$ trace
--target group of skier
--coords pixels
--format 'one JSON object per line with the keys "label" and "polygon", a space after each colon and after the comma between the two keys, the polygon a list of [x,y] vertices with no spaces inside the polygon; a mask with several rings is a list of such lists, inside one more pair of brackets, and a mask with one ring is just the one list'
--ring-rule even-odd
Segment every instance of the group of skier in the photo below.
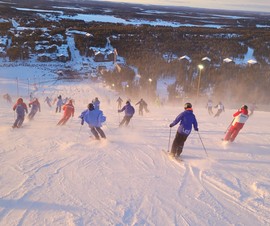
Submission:
{"label": "group of skier", "polygon": [[[170,156],[174,158],[179,158],[183,150],[184,144],[191,132],[193,127],[195,131],[199,132],[198,123],[194,114],[191,103],[186,103],[184,106],[184,111],[179,114],[169,125],[170,128],[178,124],[178,128],[170,150]],[[101,128],[103,123],[106,121],[106,117],[100,109],[100,102],[97,97],[88,104],[87,109],[82,112],[79,117],[81,120],[81,125],[87,123],[96,140],[100,140],[100,138],[106,139],[106,136],[104,132]],[[233,120],[227,130],[223,140],[229,142],[233,142],[241,129],[242,129],[249,116],[247,105],[243,105],[238,111],[233,114]],[[60,94],[57,98],[56,107],[56,113],[63,111],[63,116],[57,124],[58,125],[65,125],[68,120],[72,117],[74,117],[75,110],[72,99],[69,99],[65,105]],[[118,106],[118,113],[124,112],[124,116],[119,125],[119,127],[128,126],[132,117],[134,116],[135,110],[130,100],[126,101],[126,104],[122,107],[123,100],[119,97],[117,100]],[[28,112],[28,108],[26,104],[24,103],[22,98],[19,98],[13,107],[13,110],[17,112],[17,117],[12,127],[14,128],[18,128],[22,126],[25,116]],[[40,104],[38,98],[33,98],[28,105],[31,109],[31,110],[28,116],[29,120],[32,120],[37,112],[41,110]],[[134,105],[139,105],[139,115],[143,115],[143,110],[149,112],[146,102],[142,99]],[[225,110],[223,105],[220,101],[216,106],[218,110],[214,117],[218,117],[220,113]],[[207,104],[208,114],[213,115],[211,101],[210,99]],[[254,104],[252,107],[252,112],[258,107]]]}
{"label": "group of skier", "polygon": [[[170,155],[171,157],[175,158],[179,158],[184,146],[184,144],[188,137],[191,132],[193,126],[194,130],[198,132],[199,131],[198,126],[198,124],[195,116],[193,113],[193,111],[191,103],[186,103],[184,107],[184,112],[180,113],[175,119],[169,126],[172,127],[178,124],[179,122],[179,126],[178,128],[171,148]],[[226,132],[225,136],[223,140],[227,142],[233,142],[241,129],[242,129],[247,120],[249,116],[248,111],[248,107],[247,105],[243,105],[238,111],[233,114],[233,120],[229,126]],[[223,110],[222,106],[217,109],[220,110],[219,115],[222,110]],[[219,104],[222,105],[221,101]]]}
{"label": "group of skier", "polygon": [[217,110],[217,111],[215,115],[213,116],[215,117],[219,117],[222,112],[225,112],[225,108],[221,101],[219,101],[219,103],[217,105],[213,106],[213,103],[211,99],[209,99],[206,105],[207,111],[208,109],[208,114],[211,115],[213,115],[214,114],[212,109],[213,107],[218,109]]}

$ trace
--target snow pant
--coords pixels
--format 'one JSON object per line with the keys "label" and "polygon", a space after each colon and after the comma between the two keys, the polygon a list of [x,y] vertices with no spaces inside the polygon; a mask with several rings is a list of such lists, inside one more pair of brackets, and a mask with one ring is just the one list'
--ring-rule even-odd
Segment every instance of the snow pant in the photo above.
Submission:
{"label": "snow pant", "polygon": [[144,109],[147,114],[149,111],[147,107],[148,106],[144,106]]}
{"label": "snow pant", "polygon": [[180,155],[182,152],[184,145],[185,142],[188,136],[183,134],[181,134],[177,132],[172,145],[171,150],[171,154],[175,156],[180,156]]}
{"label": "snow pant", "polygon": [[222,110],[220,108],[215,115],[214,117],[217,117],[221,114]]}
{"label": "snow pant", "polygon": [[65,125],[67,121],[68,121],[71,116],[71,114],[65,115],[65,113],[61,120],[56,124],[59,125]]}
{"label": "snow pant", "polygon": [[23,116],[25,115],[17,115],[17,117],[13,125],[13,128],[17,127],[17,128],[21,127],[21,126],[23,123],[25,117]]}
{"label": "snow pant", "polygon": [[37,109],[33,109],[35,110],[31,110],[31,111],[28,115],[29,120],[32,120],[37,112]]}
{"label": "snow pant", "polygon": [[208,107],[208,111],[209,115],[212,115],[213,114],[212,107]]}
{"label": "snow pant", "polygon": [[92,134],[93,134],[98,141],[100,139],[99,134],[102,138],[106,138],[106,136],[103,130],[99,127],[94,127],[90,126]]}
{"label": "snow pant", "polygon": [[224,139],[225,141],[229,141],[233,142],[237,136],[240,130],[243,128],[244,124],[242,123],[236,123],[236,124],[231,126],[227,132]]}
{"label": "snow pant", "polygon": [[140,107],[139,110],[139,115],[142,115],[143,117],[143,107]]}
{"label": "snow pant", "polygon": [[56,109],[56,113],[59,112],[60,114],[61,110],[61,106],[57,106]]}
{"label": "snow pant", "polygon": [[119,125],[121,127],[124,123],[126,127],[127,126],[128,126],[129,123],[132,117],[133,116],[124,116],[123,120],[121,121]]}

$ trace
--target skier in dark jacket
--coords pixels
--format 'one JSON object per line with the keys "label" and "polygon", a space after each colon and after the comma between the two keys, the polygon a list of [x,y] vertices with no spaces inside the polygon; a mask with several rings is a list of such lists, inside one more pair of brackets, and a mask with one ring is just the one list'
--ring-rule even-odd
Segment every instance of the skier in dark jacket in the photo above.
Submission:
{"label": "skier in dark jacket", "polygon": [[192,130],[192,124],[193,126],[195,131],[198,131],[198,126],[196,118],[194,114],[193,113],[192,105],[190,103],[186,103],[184,107],[185,111],[179,114],[174,121],[170,124],[170,128],[174,126],[180,122],[177,132],[172,145],[171,150],[170,156],[175,158],[179,157],[182,152],[184,145],[185,142]]}
{"label": "skier in dark jacket", "polygon": [[147,104],[142,98],[140,101],[135,104],[135,105],[139,105],[139,115],[143,115],[143,110],[146,110],[144,111],[149,112],[149,110],[147,108]]}
{"label": "skier in dark jacket", "polygon": [[100,141],[100,136],[105,139],[106,139],[106,136],[103,130],[101,129],[102,123],[106,121],[106,117],[104,116],[102,111],[98,109],[95,109],[93,103],[89,103],[91,104],[88,104],[88,109],[82,112],[80,116],[81,120],[82,118],[81,125],[85,124],[84,123],[84,121],[88,124],[90,128],[92,133],[98,141],[99,139]]}
{"label": "skier in dark jacket", "polygon": [[39,103],[38,98],[34,98],[34,100],[33,100],[29,103],[29,107],[31,107],[31,110],[28,116],[28,119],[31,120],[32,120],[37,112],[38,111],[40,112],[41,111],[40,102]]}
{"label": "skier in dark jacket", "polygon": [[124,111],[125,112],[125,116],[124,117],[120,123],[119,126],[121,127],[124,123],[126,127],[127,126],[128,126],[129,123],[135,112],[135,110],[133,106],[131,106],[130,101],[127,101],[125,106],[120,110],[118,110],[118,114],[119,113]]}
{"label": "skier in dark jacket", "polygon": [[13,111],[16,111],[17,115],[17,117],[12,127],[13,128],[20,128],[22,125],[25,117],[25,113],[29,114],[28,113],[27,105],[24,103],[22,98],[19,98],[16,103],[13,107]]}
{"label": "skier in dark jacket", "polygon": [[44,102],[46,102],[50,108],[52,107],[51,102],[51,98],[50,98],[47,96]]}

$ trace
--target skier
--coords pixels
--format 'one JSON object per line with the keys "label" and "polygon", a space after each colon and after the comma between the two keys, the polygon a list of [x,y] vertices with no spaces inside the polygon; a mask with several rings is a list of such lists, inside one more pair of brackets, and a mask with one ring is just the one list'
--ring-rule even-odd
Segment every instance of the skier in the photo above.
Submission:
{"label": "skier", "polygon": [[233,142],[241,129],[242,129],[249,116],[248,115],[248,109],[247,105],[243,105],[238,111],[233,114],[234,119],[225,135],[224,141],[228,141]]}
{"label": "skier", "polygon": [[29,104],[29,109],[31,106],[31,110],[28,116],[28,119],[31,120],[32,120],[37,112],[38,111],[40,112],[41,111],[40,102],[39,103],[38,98],[34,98],[34,100],[32,100]]}
{"label": "skier", "polygon": [[81,124],[82,125],[84,124],[84,120],[86,122],[91,130],[92,134],[94,135],[96,140],[100,140],[100,137],[106,139],[106,136],[103,130],[101,129],[102,123],[106,121],[106,117],[104,116],[102,111],[98,109],[95,109],[93,103],[89,103],[91,104],[88,104],[88,109],[82,112],[80,116],[78,116],[82,119]]}
{"label": "skier", "polygon": [[93,104],[95,109],[98,110],[99,110],[100,106],[100,102],[97,96],[92,102],[92,104]]}
{"label": "skier", "polygon": [[60,95],[56,98],[58,99],[56,103],[56,113],[59,112],[60,114],[61,110],[63,103],[62,96]]}
{"label": "skier", "polygon": [[50,108],[52,107],[51,103],[51,99],[47,96],[44,102],[46,102]]}
{"label": "skier", "polygon": [[225,108],[221,101],[214,107],[219,109],[218,110],[217,113],[213,116],[216,117],[217,117],[223,112],[221,111],[225,112]]}
{"label": "skier", "polygon": [[118,113],[123,112],[124,110],[125,114],[125,115],[121,122],[120,121],[119,127],[121,127],[124,123],[126,127],[127,126],[128,126],[129,123],[135,112],[135,111],[134,107],[130,104],[130,101],[127,101],[125,106],[120,110],[118,110]]}
{"label": "skier", "polygon": [[120,96],[117,100],[118,104],[118,109],[121,109],[122,107],[122,103],[123,101]]}
{"label": "skier", "polygon": [[67,104],[69,99],[70,98],[66,97],[63,99],[63,104]]}
{"label": "skier", "polygon": [[34,98],[32,91],[29,96],[30,101],[32,101]]}
{"label": "skier", "polygon": [[254,112],[255,109],[257,109],[257,106],[255,102],[253,102],[249,108],[250,112],[249,116],[252,116]]}
{"label": "skier", "polygon": [[212,106],[213,108],[213,103],[211,99],[209,99],[206,105],[206,107],[208,110],[209,115],[213,115]]}
{"label": "skier", "polygon": [[146,110],[144,111],[149,112],[149,110],[147,108],[147,104],[141,97],[141,100],[134,105],[138,105],[139,103],[139,115],[143,115],[143,110]]}
{"label": "skier", "polygon": [[3,97],[8,103],[12,103],[12,101],[11,96],[7,93],[3,95]]}
{"label": "skier", "polygon": [[185,142],[192,130],[192,124],[193,126],[195,131],[198,131],[198,124],[195,116],[193,113],[193,111],[191,103],[186,103],[184,106],[185,111],[179,114],[176,118],[169,126],[172,127],[179,123],[179,126],[176,133],[171,149],[170,156],[174,158],[178,158],[182,152],[184,145]]}
{"label": "skier", "polygon": [[22,98],[19,98],[16,103],[13,107],[13,111],[16,111],[17,115],[17,117],[12,127],[13,128],[20,128],[22,125],[25,117],[25,113],[28,114],[28,112],[27,105],[24,103]]}
{"label": "skier", "polygon": [[68,103],[63,106],[64,115],[63,116],[59,122],[58,121],[57,125],[65,125],[67,121],[68,121],[71,116],[74,117],[74,114],[75,110],[71,99],[70,101],[69,99]]}

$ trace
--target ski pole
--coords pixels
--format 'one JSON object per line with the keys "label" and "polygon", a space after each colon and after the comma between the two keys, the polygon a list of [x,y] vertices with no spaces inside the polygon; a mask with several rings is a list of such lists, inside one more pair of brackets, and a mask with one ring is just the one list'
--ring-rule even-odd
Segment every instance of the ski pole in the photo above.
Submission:
{"label": "ski pole", "polygon": [[107,123],[102,124],[107,127],[107,128],[111,133],[111,128],[108,127]]}
{"label": "ski pole", "polygon": [[168,147],[167,152],[169,152],[170,145],[171,133],[171,126],[170,128],[169,139],[168,143]]}
{"label": "ski pole", "polygon": [[118,111],[118,115],[119,123],[120,125],[120,115]]}
{"label": "ski pole", "polygon": [[203,147],[207,157],[208,157],[208,155],[205,147],[200,135],[199,131],[197,131],[199,136],[199,138]]}
{"label": "ski pole", "polygon": [[79,131],[77,135],[76,141],[77,143],[78,139],[79,136],[83,125],[81,125]]}
{"label": "ski pole", "polygon": [[234,118],[229,125],[224,133],[228,133],[227,132],[232,124],[234,120]]}

